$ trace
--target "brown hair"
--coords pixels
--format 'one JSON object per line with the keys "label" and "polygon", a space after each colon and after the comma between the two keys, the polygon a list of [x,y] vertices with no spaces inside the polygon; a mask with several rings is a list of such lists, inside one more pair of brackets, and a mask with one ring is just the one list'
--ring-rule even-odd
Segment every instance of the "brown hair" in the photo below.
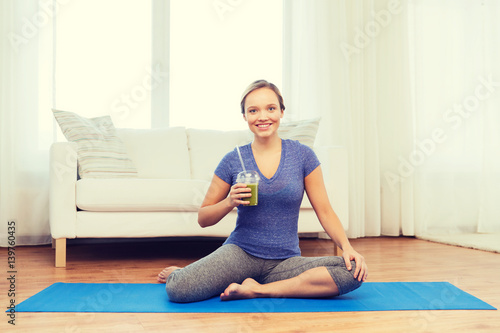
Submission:
{"label": "brown hair", "polygon": [[267,88],[272,90],[277,96],[280,106],[281,111],[285,111],[285,106],[283,100],[283,98],[278,88],[274,84],[269,82],[265,80],[258,80],[252,83],[247,87],[242,95],[242,97],[240,105],[241,105],[241,110],[242,114],[245,114],[245,103],[247,95],[256,90],[262,88]]}

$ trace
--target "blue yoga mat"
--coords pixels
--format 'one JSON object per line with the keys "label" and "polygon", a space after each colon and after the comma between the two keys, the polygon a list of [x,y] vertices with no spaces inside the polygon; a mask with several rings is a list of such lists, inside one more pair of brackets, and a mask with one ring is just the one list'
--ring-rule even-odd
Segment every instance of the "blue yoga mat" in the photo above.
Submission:
{"label": "blue yoga mat", "polygon": [[240,313],[263,312],[338,312],[361,311],[422,310],[496,310],[495,308],[475,297],[446,282],[367,282],[351,293],[338,297],[319,299],[303,299],[281,298],[222,301],[217,297],[195,303],[173,303],[168,300],[163,284],[63,283],[56,283],[17,305],[16,312],[95,312],[184,313]]}

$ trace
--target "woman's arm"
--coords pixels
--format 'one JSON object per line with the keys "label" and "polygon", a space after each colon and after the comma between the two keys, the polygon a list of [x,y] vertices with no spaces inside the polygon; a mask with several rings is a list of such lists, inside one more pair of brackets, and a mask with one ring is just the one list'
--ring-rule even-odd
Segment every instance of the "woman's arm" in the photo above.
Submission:
{"label": "woman's arm", "polygon": [[367,267],[363,257],[353,249],[346,235],[343,227],[338,217],[331,206],[324,183],[321,166],[319,166],[309,174],[305,179],[305,190],[319,220],[325,231],[338,247],[342,249],[345,262],[348,269],[352,269],[350,261],[355,259],[356,265],[356,270],[353,276],[359,280],[366,280],[367,274]]}
{"label": "woman's arm", "polygon": [[250,202],[241,200],[244,197],[251,197],[250,190],[245,184],[236,184],[232,187],[216,175],[214,175],[198,214],[198,222],[201,227],[208,227],[216,224],[234,208],[241,204],[247,204]]}

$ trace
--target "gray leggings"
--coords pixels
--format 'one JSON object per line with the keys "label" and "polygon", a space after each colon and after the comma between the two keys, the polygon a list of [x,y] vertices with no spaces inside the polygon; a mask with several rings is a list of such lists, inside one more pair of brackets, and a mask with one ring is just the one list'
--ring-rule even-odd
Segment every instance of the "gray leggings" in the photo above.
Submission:
{"label": "gray leggings", "polygon": [[353,275],[356,263],[352,261],[352,270],[348,272],[343,257],[305,257],[299,256],[286,259],[261,259],[247,253],[236,245],[228,244],[222,246],[209,255],[183,268],[171,273],[166,282],[166,291],[170,300],[174,302],[192,302],[204,300],[220,294],[232,283],[241,283],[247,278],[253,278],[258,282],[264,284],[291,278],[315,267],[326,267],[338,288],[340,296],[358,288],[362,284]]}

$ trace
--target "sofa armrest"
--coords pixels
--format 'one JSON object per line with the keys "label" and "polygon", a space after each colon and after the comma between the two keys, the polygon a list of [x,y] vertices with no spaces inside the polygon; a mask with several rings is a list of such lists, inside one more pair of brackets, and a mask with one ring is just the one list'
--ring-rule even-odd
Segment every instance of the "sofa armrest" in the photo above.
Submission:
{"label": "sofa armrest", "polygon": [[75,193],[76,189],[77,173],[77,147],[76,143],[68,142],[55,142],[50,149],[49,188],[49,214],[51,234],[53,239],[66,238],[76,238],[76,197]]}
{"label": "sofa armrest", "polygon": [[337,146],[319,146],[314,148],[315,151],[321,163],[325,185],[330,202],[335,212],[339,218],[345,230],[347,230],[349,226],[349,198],[348,175],[348,162],[347,151],[345,147]]}

